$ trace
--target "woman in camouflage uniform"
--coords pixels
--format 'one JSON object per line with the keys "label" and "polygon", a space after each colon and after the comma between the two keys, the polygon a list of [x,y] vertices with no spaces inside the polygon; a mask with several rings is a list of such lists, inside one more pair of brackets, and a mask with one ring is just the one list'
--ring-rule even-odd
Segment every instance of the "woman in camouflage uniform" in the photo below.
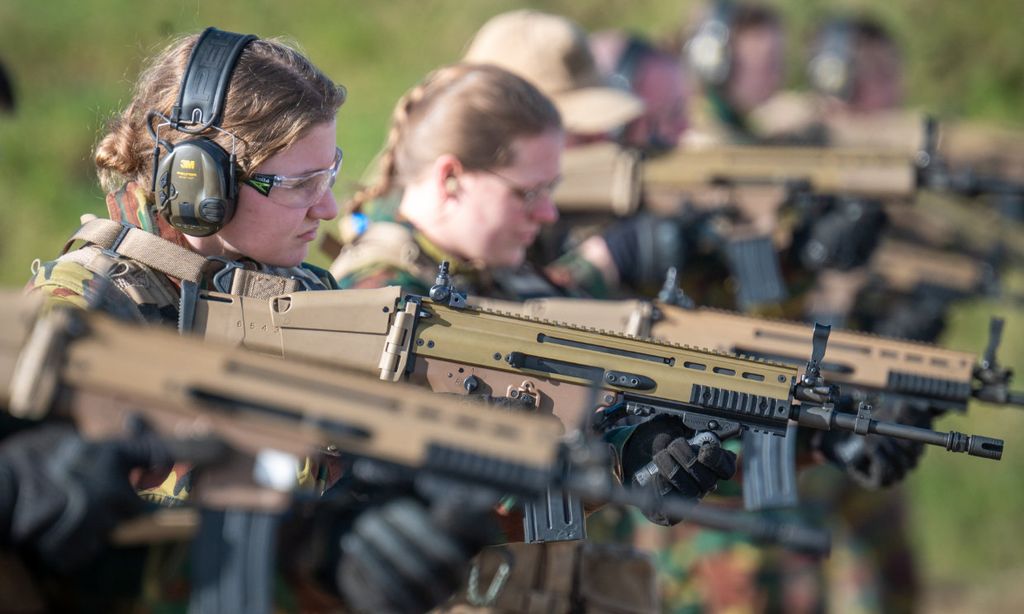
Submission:
{"label": "woman in camouflage uniform", "polygon": [[[604,278],[594,265],[573,255],[541,271],[526,264],[526,251],[543,225],[556,221],[558,213],[550,196],[559,178],[564,135],[559,115],[550,101],[526,81],[496,66],[461,64],[439,69],[414,88],[397,104],[388,140],[380,159],[378,182],[354,199],[357,224],[366,229],[342,251],[332,268],[342,287],[363,288],[398,285],[408,292],[426,294],[435,279],[440,261],[449,260],[454,284],[472,295],[513,300],[544,296],[593,294],[603,291]],[[513,544],[485,550],[476,562],[465,592],[453,603],[485,606],[496,612],[646,612],[658,610],[650,561],[625,547],[596,545],[580,541],[554,541],[534,544]],[[732,476],[731,459],[721,451],[697,471],[699,477],[680,478],[674,486],[689,496],[699,497],[718,479]],[[650,461],[652,442],[630,429],[617,447],[624,467],[635,457]],[[521,533],[512,514],[506,516],[506,537],[514,541]],[[482,595],[492,578],[501,578],[493,595]],[[512,560],[507,578],[496,572],[502,562]],[[465,606],[451,605],[456,612]]]}
{"label": "woman in camouflage uniform", "polygon": [[[131,103],[111,120],[95,151],[95,161],[110,220],[86,220],[57,259],[36,266],[28,290],[45,296],[48,303],[109,310],[129,319],[183,327],[199,289],[263,298],[299,290],[324,290],[338,287],[328,272],[303,262],[321,221],[336,217],[339,208],[331,191],[343,157],[336,141],[336,115],[347,93],[297,51],[280,41],[249,38],[209,29],[202,34],[180,37],[154,58],[140,76]],[[399,499],[360,515],[352,529],[352,513],[334,515],[291,536],[282,546],[303,550],[282,558],[302,565],[282,570],[290,577],[306,572],[292,584],[291,605],[300,610],[329,608],[333,593],[341,592],[349,603],[365,610],[414,611],[428,608],[455,589],[443,580],[463,569],[470,546],[434,524],[425,508],[410,499]],[[197,233],[168,202],[179,192],[174,181],[208,171],[187,160],[170,157],[185,140],[208,139],[230,154],[226,175],[234,208]],[[176,118],[193,74],[215,79],[216,68],[204,70],[204,60],[216,65],[225,49],[214,36],[240,46],[236,64],[226,66],[223,100],[212,121],[188,133],[177,126],[191,123]],[[178,572],[184,557],[150,548],[146,569],[156,576],[148,581],[147,600],[165,606],[188,596]],[[161,505],[179,505],[189,496],[190,468],[182,464],[137,483],[143,497]],[[409,541],[396,556],[405,564],[420,565],[421,574],[400,575],[386,552],[371,564],[343,553],[337,546],[339,535],[364,552],[378,539],[395,539],[398,532],[422,536]],[[245,558],[250,549],[266,543],[246,536],[253,530],[225,520],[222,535],[229,559]],[[308,461],[298,467],[299,483],[325,489],[338,479],[337,463]],[[219,601],[218,585],[227,583],[203,576],[191,605],[201,612],[210,608],[240,611]],[[193,566],[211,568],[210,558],[193,551]],[[252,590],[272,592],[270,580]],[[440,562],[430,554],[439,550],[447,555]],[[67,248],[79,240],[85,245],[71,251]],[[376,520],[371,533],[367,517]]]}

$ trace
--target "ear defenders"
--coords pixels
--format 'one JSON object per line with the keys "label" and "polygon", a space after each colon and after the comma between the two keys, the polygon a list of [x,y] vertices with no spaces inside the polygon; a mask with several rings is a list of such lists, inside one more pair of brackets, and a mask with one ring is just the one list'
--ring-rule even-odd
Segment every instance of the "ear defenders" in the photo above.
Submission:
{"label": "ear defenders", "polygon": [[634,90],[634,82],[638,68],[647,57],[654,54],[656,50],[646,41],[635,35],[628,35],[625,45],[617,60],[612,77],[613,82],[630,91]]}
{"label": "ear defenders", "polygon": [[713,87],[719,87],[725,84],[731,73],[732,55],[730,37],[734,8],[732,3],[726,0],[718,0],[714,2],[710,16],[702,22],[695,33],[685,45],[684,54],[686,63],[702,82]]}
{"label": "ear defenders", "polygon": [[836,97],[842,100],[849,100],[853,93],[854,76],[853,49],[853,30],[850,23],[845,18],[828,23],[820,35],[817,50],[808,64],[808,77],[812,87],[822,93]]}
{"label": "ear defenders", "polygon": [[154,162],[158,156],[161,145],[168,151],[154,166],[152,191],[156,194],[158,212],[176,229],[188,235],[200,237],[212,235],[229,222],[234,213],[238,194],[237,166],[234,148],[234,137],[220,128],[228,85],[237,60],[245,46],[258,37],[227,32],[210,27],[201,34],[192,51],[181,82],[178,100],[169,117],[152,112],[173,129],[191,135],[198,135],[211,128],[230,135],[232,139],[232,152],[228,152],[213,140],[199,136],[171,144],[160,139],[150,126],[156,140]]}

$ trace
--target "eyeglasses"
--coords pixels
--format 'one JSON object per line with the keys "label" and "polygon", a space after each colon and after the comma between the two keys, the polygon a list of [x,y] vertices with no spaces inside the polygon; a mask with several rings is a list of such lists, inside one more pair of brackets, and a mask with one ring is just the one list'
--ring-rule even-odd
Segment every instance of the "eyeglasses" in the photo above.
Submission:
{"label": "eyeglasses", "polygon": [[303,208],[311,206],[321,198],[335,183],[338,172],[342,165],[343,159],[343,151],[339,146],[336,151],[333,165],[329,168],[317,170],[297,176],[292,177],[259,173],[254,173],[243,179],[242,183],[251,187],[264,196],[269,198],[279,205],[291,208]]}
{"label": "eyeglasses", "polygon": [[525,187],[518,184],[500,174],[490,170],[482,169],[485,172],[497,178],[503,182],[513,195],[514,195],[522,202],[527,213],[532,212],[541,198],[546,196],[550,197],[557,188],[563,178],[558,177],[552,181],[547,183],[531,187]]}

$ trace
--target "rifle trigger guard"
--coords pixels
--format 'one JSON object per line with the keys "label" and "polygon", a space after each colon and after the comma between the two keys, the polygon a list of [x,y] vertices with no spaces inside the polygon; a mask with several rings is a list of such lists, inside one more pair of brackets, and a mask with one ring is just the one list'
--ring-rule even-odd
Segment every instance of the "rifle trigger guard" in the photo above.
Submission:
{"label": "rifle trigger guard", "polygon": [[503,588],[507,581],[514,563],[514,556],[506,547],[499,550],[505,560],[501,562],[491,581],[485,594],[481,597],[478,589],[480,570],[478,561],[474,561],[469,576],[467,588],[467,600],[471,605],[479,607],[489,607],[493,605],[498,595]]}

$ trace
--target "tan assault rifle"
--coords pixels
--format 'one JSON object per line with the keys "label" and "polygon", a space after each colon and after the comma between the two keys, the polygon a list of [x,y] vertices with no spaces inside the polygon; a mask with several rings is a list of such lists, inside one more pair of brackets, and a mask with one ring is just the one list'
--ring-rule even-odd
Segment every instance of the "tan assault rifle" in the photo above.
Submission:
{"label": "tan assault rifle", "polygon": [[[942,164],[929,152],[922,137],[922,148],[913,152],[891,147],[817,147],[737,146],[675,151],[641,164],[635,154],[608,143],[567,150],[563,164],[564,180],[555,196],[560,208],[570,212],[604,212],[626,215],[637,211],[641,202],[653,213],[675,215],[685,203],[697,210],[724,212],[713,218],[712,226],[723,239],[731,269],[740,290],[739,303],[745,307],[774,302],[784,284],[764,261],[778,261],[775,251],[789,246],[790,233],[779,224],[781,209],[796,194],[839,194],[883,199],[892,222],[937,245],[955,240],[951,233],[969,238],[979,254],[985,255],[998,245],[1004,245],[1012,255],[1024,257],[1024,238],[990,223],[987,227],[960,208],[929,193],[929,211],[890,205],[920,196],[919,186],[944,185]],[[898,239],[886,239],[877,247],[867,266],[872,275],[905,292],[922,285],[946,289],[959,297],[977,294],[995,282],[995,272],[985,258],[920,246]],[[955,230],[936,221],[944,215],[958,215],[959,224]],[[772,237],[770,244],[759,237]]]}
{"label": "tan assault rifle", "polygon": [[[214,293],[200,293],[189,328],[206,336],[289,357],[312,359],[376,372],[383,380],[417,382],[438,391],[506,398],[558,415],[567,423],[579,422],[580,407],[594,406],[604,427],[626,416],[645,418],[664,413],[678,416],[693,430],[723,439],[748,434],[748,439],[795,442],[795,426],[879,434],[905,438],[983,457],[999,459],[1003,442],[974,435],[944,433],[875,420],[866,405],[855,415],[833,411],[834,389],[822,380],[817,368],[827,343],[827,327],[817,328],[809,365],[801,378],[797,367],[470,306],[449,286],[445,265],[429,297],[405,296],[403,305],[400,288],[296,293],[261,301]],[[775,448],[774,460],[761,469],[765,480],[744,479],[744,489],[764,487],[771,492],[785,492],[789,503],[795,494],[793,453]],[[751,493],[748,503],[775,499]],[[591,395],[594,385],[599,390],[595,400]]]}
{"label": "tan assault rifle", "polygon": [[601,211],[623,215],[635,212],[640,206],[641,194],[650,200],[649,206],[657,213],[673,214],[677,212],[683,195],[693,197],[696,206],[718,206],[731,204],[739,208],[747,220],[758,220],[775,214],[790,192],[797,189],[820,194],[847,194],[881,198],[911,198],[918,187],[918,169],[912,156],[886,148],[785,147],[779,146],[729,146],[695,149],[679,148],[659,157],[641,163],[634,153],[609,142],[567,150],[563,157],[563,180],[555,194],[556,204],[566,211]]}
{"label": "tan assault rifle", "polygon": [[[855,391],[899,396],[926,402],[935,409],[963,411],[972,397],[990,403],[1024,405],[1024,394],[1008,390],[1012,371],[999,366],[996,356],[1002,333],[1003,320],[992,319],[989,345],[981,358],[972,353],[947,349],[935,345],[842,330],[832,330],[819,368],[827,380],[838,385],[843,393]],[[527,316],[573,322],[586,322],[595,326],[678,343],[683,341],[724,352],[770,360],[801,368],[813,347],[813,336],[807,325],[790,321],[752,317],[737,313],[707,308],[684,307],[664,302],[557,299],[531,299],[523,303],[482,300],[481,304],[490,308],[517,311]]]}
{"label": "tan assault rifle", "polygon": [[[295,495],[260,477],[274,473],[275,452],[284,452],[294,461],[320,453],[345,457],[354,475],[403,477],[418,485],[444,486],[441,495],[454,498],[461,489],[483,489],[493,493],[538,497],[555,484],[587,501],[655,508],[672,517],[817,554],[829,551],[828,534],[816,528],[702,506],[679,498],[656,498],[648,490],[624,489],[613,482],[603,443],[589,441],[579,432],[566,436],[565,426],[550,416],[500,410],[453,396],[440,396],[410,385],[386,383],[359,373],[212,344],[166,331],[126,324],[97,313],[60,309],[40,318],[37,305],[23,297],[0,293],[0,402],[18,417],[40,419],[50,414],[71,416],[85,437],[101,438],[121,435],[130,416],[138,416],[167,439],[172,451],[190,451],[189,442],[217,440],[223,453],[197,471],[189,500],[206,508],[282,512]],[[121,527],[122,541],[153,541],[154,523]],[[177,527],[174,537],[183,538],[196,528],[194,519],[163,518]],[[283,468],[295,478],[296,464]],[[266,580],[249,586],[271,587]]]}
{"label": "tan assault rifle", "polygon": [[643,202],[645,210],[660,216],[683,216],[702,229],[696,234],[712,248],[721,252],[736,283],[736,301],[741,309],[748,310],[782,303],[787,293],[778,252],[791,244],[793,219],[783,215],[786,205],[803,201],[809,196],[839,194],[883,199],[887,201],[909,201],[917,193],[921,171],[915,158],[902,152],[883,148],[786,147],[778,146],[730,146],[696,149],[679,149],[640,163],[635,154],[608,143],[567,150],[563,157],[563,181],[554,197],[560,208],[570,213],[613,213],[621,216],[636,212]]}

